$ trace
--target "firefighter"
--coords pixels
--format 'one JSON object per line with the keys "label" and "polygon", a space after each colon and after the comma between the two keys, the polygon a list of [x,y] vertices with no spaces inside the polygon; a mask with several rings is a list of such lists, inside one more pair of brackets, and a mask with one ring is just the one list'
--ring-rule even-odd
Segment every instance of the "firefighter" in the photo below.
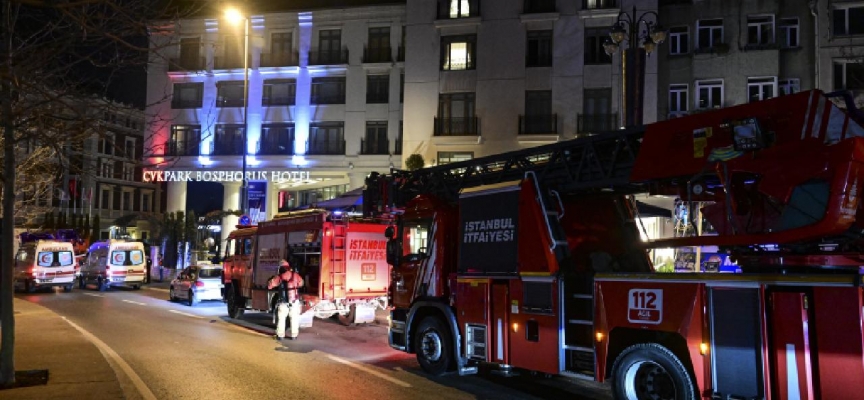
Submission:
{"label": "firefighter", "polygon": [[294,270],[286,259],[281,259],[278,275],[272,277],[268,282],[268,289],[272,289],[278,286],[277,294],[278,298],[277,303],[276,316],[277,320],[276,333],[276,339],[281,340],[285,338],[285,319],[289,317],[290,333],[289,340],[296,340],[299,332],[300,309],[301,305],[298,290],[303,284],[303,278],[297,273]]}

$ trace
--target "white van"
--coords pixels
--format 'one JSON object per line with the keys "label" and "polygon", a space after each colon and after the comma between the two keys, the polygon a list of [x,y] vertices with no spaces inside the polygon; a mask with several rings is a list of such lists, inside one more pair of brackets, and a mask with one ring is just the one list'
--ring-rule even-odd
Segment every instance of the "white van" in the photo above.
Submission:
{"label": "white van", "polygon": [[105,291],[111,286],[130,286],[134,289],[139,289],[144,281],[146,273],[144,246],[142,242],[132,242],[121,240],[111,240],[94,243],[90,246],[86,260],[80,271],[79,287],[83,289],[89,283],[95,284],[100,291]]}
{"label": "white van", "polygon": [[62,286],[65,292],[71,291],[74,283],[76,268],[76,260],[74,256],[74,248],[72,243],[48,240],[37,240],[39,241],[25,243],[20,246],[15,259],[15,288],[22,288],[27,292],[33,292],[38,289]]}

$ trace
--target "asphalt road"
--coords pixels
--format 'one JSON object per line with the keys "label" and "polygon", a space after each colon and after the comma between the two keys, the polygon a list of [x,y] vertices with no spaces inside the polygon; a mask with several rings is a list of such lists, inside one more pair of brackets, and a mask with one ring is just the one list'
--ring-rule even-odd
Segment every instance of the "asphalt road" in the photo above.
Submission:
{"label": "asphalt road", "polygon": [[[278,343],[267,335],[250,328],[273,327],[270,314],[248,313],[240,323],[229,318],[222,302],[203,302],[193,307],[167,301],[167,289],[147,288],[137,291],[120,288],[103,292],[76,289],[70,293],[15,294],[20,298],[39,304],[65,317],[106,344],[130,367],[133,377],[118,373],[126,398],[148,398],[146,391],[160,399],[400,399],[609,399],[608,391],[601,385],[557,377],[550,378],[530,376],[504,377],[487,372],[472,376],[453,375],[437,378],[424,374],[413,356],[392,350],[387,344],[385,327],[378,325],[344,326],[332,320],[315,320],[312,328],[301,329],[299,340]],[[141,384],[146,385],[145,396],[141,395]]]}

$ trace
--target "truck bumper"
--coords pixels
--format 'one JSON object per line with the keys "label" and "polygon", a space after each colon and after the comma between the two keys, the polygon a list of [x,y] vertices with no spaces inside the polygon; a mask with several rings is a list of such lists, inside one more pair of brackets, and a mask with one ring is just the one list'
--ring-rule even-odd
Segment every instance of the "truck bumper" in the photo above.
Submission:
{"label": "truck bumper", "polygon": [[[398,316],[391,310],[390,317],[390,325],[388,328],[388,341],[391,348],[402,351],[407,351],[406,332],[407,334],[406,321],[394,319]],[[405,316],[404,312],[400,315]]]}

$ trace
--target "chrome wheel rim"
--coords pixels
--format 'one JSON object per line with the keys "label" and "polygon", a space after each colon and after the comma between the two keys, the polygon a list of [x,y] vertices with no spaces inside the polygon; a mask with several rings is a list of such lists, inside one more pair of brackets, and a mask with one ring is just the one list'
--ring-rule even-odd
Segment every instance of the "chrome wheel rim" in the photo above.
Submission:
{"label": "chrome wheel rim", "polygon": [[440,335],[435,330],[429,330],[423,334],[421,342],[421,350],[424,358],[432,362],[436,362],[441,359],[442,351],[442,347]]}
{"label": "chrome wheel rim", "polygon": [[660,365],[652,361],[641,361],[631,365],[627,370],[624,376],[625,392],[626,398],[630,400],[656,400],[675,399],[676,389],[674,381],[671,375]]}

